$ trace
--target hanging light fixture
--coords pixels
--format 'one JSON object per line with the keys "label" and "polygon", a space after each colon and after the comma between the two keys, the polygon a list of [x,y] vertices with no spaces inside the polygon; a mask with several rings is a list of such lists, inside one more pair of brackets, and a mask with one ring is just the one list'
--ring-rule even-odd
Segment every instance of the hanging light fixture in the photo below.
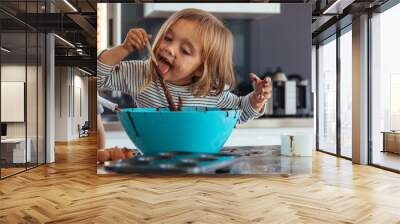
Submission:
{"label": "hanging light fixture", "polygon": [[74,12],[78,12],[78,11],[68,0],[64,0],[64,1]]}
{"label": "hanging light fixture", "polygon": [[3,51],[7,53],[10,53],[12,51],[4,47],[1,47],[1,49],[0,47],[1,51]]}

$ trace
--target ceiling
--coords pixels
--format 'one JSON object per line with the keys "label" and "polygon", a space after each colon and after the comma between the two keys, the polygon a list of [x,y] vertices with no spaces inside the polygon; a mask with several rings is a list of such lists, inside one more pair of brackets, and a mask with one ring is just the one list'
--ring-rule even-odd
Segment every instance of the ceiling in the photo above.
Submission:
{"label": "ceiling", "polygon": [[[9,58],[25,55],[25,35],[19,34],[28,31],[28,42],[32,38],[29,32],[38,33],[50,32],[56,34],[62,38],[55,37],[55,45],[56,65],[78,66],[94,74],[96,73],[96,28],[97,24],[96,13],[97,0],[0,0],[0,24],[2,32],[2,44],[13,51],[8,54]],[[28,43],[26,51],[29,59],[30,54],[35,55],[36,49],[36,45]]]}
{"label": "ceiling", "polygon": [[344,28],[352,23],[352,19],[360,15],[374,10],[389,0],[317,0],[313,2],[312,32],[313,42],[315,44],[328,37],[335,33],[336,31]]}

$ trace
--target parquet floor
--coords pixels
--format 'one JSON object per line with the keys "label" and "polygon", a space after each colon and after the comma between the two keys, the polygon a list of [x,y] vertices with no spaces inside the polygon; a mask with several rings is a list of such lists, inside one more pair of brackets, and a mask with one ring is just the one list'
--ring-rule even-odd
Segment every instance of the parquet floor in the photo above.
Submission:
{"label": "parquet floor", "polygon": [[0,181],[0,223],[153,223],[320,223],[400,223],[400,175],[375,168],[366,166],[352,165],[350,161],[340,159],[321,153],[316,153],[313,158],[313,175],[296,175],[287,177],[277,176],[196,177],[140,177],[118,176],[97,176],[95,160],[96,154],[96,144],[94,136],[66,144],[57,144],[56,163],[40,167]]}
{"label": "parquet floor", "polygon": [[25,170],[25,166],[24,168],[1,168],[1,173],[2,177],[5,176],[3,177],[9,176],[11,175]]}

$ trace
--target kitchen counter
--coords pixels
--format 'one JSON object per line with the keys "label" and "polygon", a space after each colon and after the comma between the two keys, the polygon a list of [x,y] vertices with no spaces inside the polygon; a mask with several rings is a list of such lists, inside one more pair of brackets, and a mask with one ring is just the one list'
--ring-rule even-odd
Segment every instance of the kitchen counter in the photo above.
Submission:
{"label": "kitchen counter", "polygon": [[[238,160],[228,167],[218,170],[216,175],[225,174],[251,174],[262,175],[277,174],[281,175],[304,174],[312,174],[312,157],[289,157],[280,155],[280,146],[236,146],[234,147],[226,147],[221,150],[222,153],[234,154],[238,154],[242,156]],[[109,172],[104,169],[103,164],[97,164],[97,171],[99,175],[115,175],[116,173]]]}
{"label": "kitchen counter", "polygon": [[257,119],[251,120],[243,124],[239,124],[235,127],[238,128],[313,128],[314,126],[314,119],[312,118],[304,118],[284,117],[286,118],[279,117],[275,118],[269,117],[262,117]]}
{"label": "kitchen counter", "polygon": [[[236,128],[314,128],[314,119],[305,117],[300,118],[296,117],[262,117],[257,119],[251,120],[243,124],[236,125]],[[108,117],[107,119],[103,120],[105,129],[107,131],[117,131],[122,130],[122,126],[118,120],[111,120],[107,121]]]}

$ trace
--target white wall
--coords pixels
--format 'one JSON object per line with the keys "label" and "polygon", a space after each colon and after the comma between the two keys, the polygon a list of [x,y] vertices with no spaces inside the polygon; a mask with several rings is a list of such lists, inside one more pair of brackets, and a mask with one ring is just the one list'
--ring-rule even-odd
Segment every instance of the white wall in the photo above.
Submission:
{"label": "white wall", "polygon": [[[73,91],[74,96],[70,96],[74,99],[73,105],[74,103],[74,107],[72,111],[72,136],[75,138],[79,136],[78,129],[78,124],[82,125],[86,122],[84,121],[88,121],[88,78],[86,77],[81,76],[81,74],[79,70],[75,70],[74,73],[74,84],[73,82],[74,89],[74,93]],[[77,74],[78,71],[78,76]]]}
{"label": "white wall", "polygon": [[[14,65],[2,65],[1,68],[1,80],[4,81],[20,81],[25,82],[25,65],[20,65],[16,64]],[[23,122],[9,122],[11,123],[7,123],[7,137],[25,137],[25,123]],[[1,108],[2,110],[5,108]]]}
{"label": "white wall", "polygon": [[68,104],[69,98],[68,91],[70,81],[69,80],[70,78],[68,74],[68,67],[56,67],[55,70],[55,137],[55,141],[68,141],[69,137],[68,132],[69,134],[69,126],[68,122],[69,116],[69,102]]}
{"label": "white wall", "polygon": [[[80,71],[71,67],[56,67],[55,100],[55,141],[67,141],[79,138],[78,128],[78,124],[83,125],[88,119],[88,81],[87,77],[83,77]],[[80,112],[80,105],[82,111]]]}

